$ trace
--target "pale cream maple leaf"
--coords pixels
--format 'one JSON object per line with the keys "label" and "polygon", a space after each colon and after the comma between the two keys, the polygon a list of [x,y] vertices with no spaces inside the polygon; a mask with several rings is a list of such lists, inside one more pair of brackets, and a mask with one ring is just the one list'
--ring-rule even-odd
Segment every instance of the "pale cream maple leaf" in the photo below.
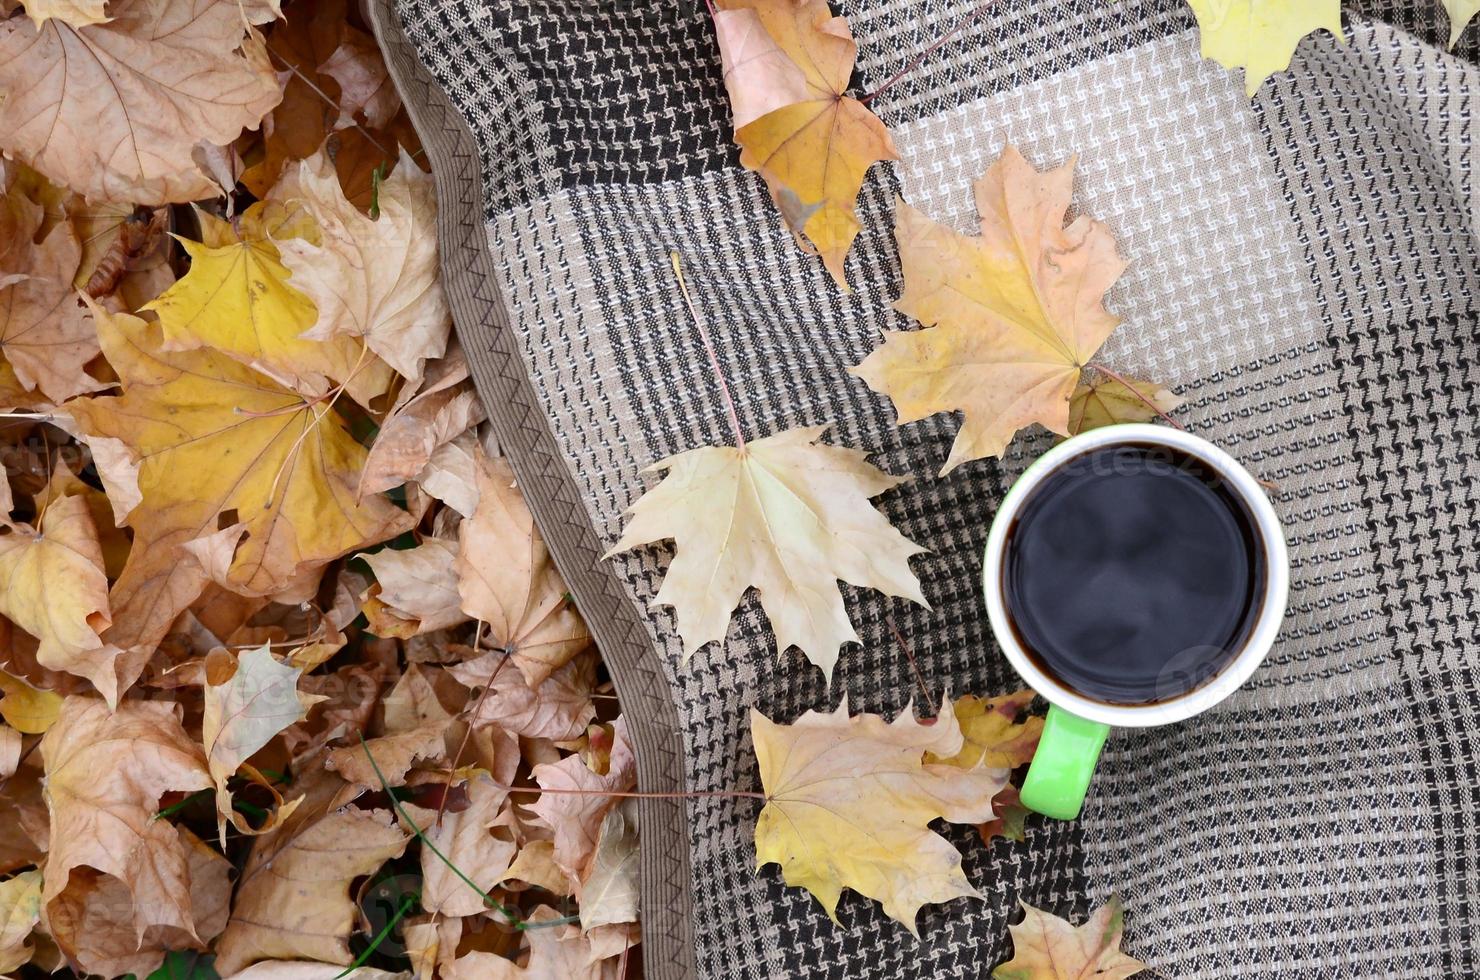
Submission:
{"label": "pale cream maple leaf", "polygon": [[1344,40],[1341,22],[1340,0],[1187,0],[1198,20],[1203,56],[1216,61],[1228,68],[1245,68],[1246,95],[1252,98],[1265,80],[1275,73],[1288,69],[1297,46],[1305,36],[1319,29],[1329,30],[1339,40]]}
{"label": "pale cream maple leaf", "polygon": [[436,198],[431,176],[422,171],[403,153],[393,174],[379,185],[379,218],[371,219],[345,198],[332,163],[322,153],[300,163],[284,196],[302,201],[319,221],[321,242],[316,244],[297,238],[277,243],[285,266],[292,271],[292,286],[309,296],[318,308],[318,320],[302,337],[322,341],[340,335],[361,336],[368,347],[407,379],[420,381],[425,360],[444,356],[452,321],[440,283],[436,229]]}
{"label": "pale cream maple leaf", "polygon": [[226,826],[229,819],[242,833],[259,833],[272,828],[292,811],[292,803],[277,807],[268,823],[255,829],[237,816],[232,807],[232,794],[226,784],[240,766],[284,729],[302,720],[312,706],[326,698],[298,692],[298,681],[302,671],[276,661],[267,645],[244,652],[233,665],[225,654],[226,665],[232,672],[224,678],[215,678],[215,663],[208,657],[201,739],[207,756],[208,768],[215,783],[219,833],[223,849],[226,844]]}
{"label": "pale cream maple leaf", "polygon": [[835,713],[808,711],[791,725],[777,724],[752,708],[751,729],[766,802],[756,822],[757,865],[780,864],[786,884],[808,888],[836,923],[836,905],[845,886],[881,902],[885,913],[917,934],[915,920],[921,905],[981,895],[965,878],[958,850],[927,826],[935,819],[977,824],[993,817],[992,799],[1007,781],[1007,769],[978,767],[967,769],[926,761],[927,753],[943,758],[953,758],[965,745],[961,729],[947,702],[932,722],[920,722],[908,706],[892,723],[872,713],[849,717],[846,696]]}
{"label": "pale cream maple leaf", "polygon": [[1449,48],[1455,47],[1470,21],[1480,14],[1480,0],[1442,0],[1449,18],[1450,26]]}
{"label": "pale cream maple leaf", "polygon": [[1147,969],[1145,964],[1118,951],[1124,928],[1124,910],[1119,898],[1113,897],[1078,928],[1058,917],[1020,902],[1025,914],[1023,921],[1008,928],[1013,940],[1014,958],[993,969],[992,980],[1125,980]]}
{"label": "pale cream maple leaf", "polygon": [[247,25],[273,16],[263,5],[229,0],[112,0],[108,22],[74,27],[54,17],[38,27],[29,20],[11,17],[0,25],[0,150],[92,200],[156,204],[208,198],[220,192],[194,159],[193,150],[200,141],[225,146],[281,100],[281,89],[261,37]]}
{"label": "pale cream maple leaf", "polygon": [[107,22],[109,19],[106,13],[107,0],[26,0],[24,7],[25,13],[39,29],[49,19],[54,18],[72,27],[79,27]]}
{"label": "pale cream maple leaf", "polygon": [[652,605],[674,606],[686,659],[704,645],[724,638],[733,612],[747,589],[754,587],[777,638],[778,655],[794,645],[830,679],[842,645],[860,640],[848,617],[837,580],[927,605],[908,559],[927,550],[906,539],[868,500],[906,481],[868,464],[864,452],[817,443],[827,426],[799,427],[745,444],[744,448],[702,447],[661,460],[646,471],[667,471],[667,476],[632,507],[621,538],[606,556],[663,539],[674,539],[675,554]]}

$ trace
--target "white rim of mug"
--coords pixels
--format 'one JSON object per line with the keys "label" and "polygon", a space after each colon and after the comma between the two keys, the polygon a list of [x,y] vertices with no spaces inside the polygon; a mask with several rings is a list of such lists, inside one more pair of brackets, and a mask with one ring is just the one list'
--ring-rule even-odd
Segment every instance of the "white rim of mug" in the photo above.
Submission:
{"label": "white rim of mug", "polygon": [[[1226,452],[1201,437],[1173,428],[1139,422],[1101,427],[1065,440],[1037,459],[1011,487],[993,519],[986,546],[982,580],[991,627],[1001,649],[1022,679],[1049,702],[1087,719],[1118,727],[1154,727],[1188,719],[1223,701],[1248,680],[1270,652],[1282,624],[1288,596],[1289,566],[1284,530],[1273,507],[1256,479]],[[1068,460],[1102,447],[1126,443],[1159,445],[1178,450],[1211,464],[1247,505],[1261,535],[1267,562],[1266,582],[1258,620],[1239,652],[1218,675],[1202,685],[1173,699],[1141,705],[1116,705],[1088,698],[1070,689],[1036,667],[1019,644],[1007,616],[1001,586],[1001,563],[1004,546],[1014,519],[1037,485]]]}

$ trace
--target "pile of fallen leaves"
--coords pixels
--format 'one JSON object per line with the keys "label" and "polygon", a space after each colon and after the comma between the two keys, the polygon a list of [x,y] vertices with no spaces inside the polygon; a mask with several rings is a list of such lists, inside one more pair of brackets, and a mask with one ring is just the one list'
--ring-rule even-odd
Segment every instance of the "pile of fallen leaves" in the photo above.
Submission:
{"label": "pile of fallen leaves", "polygon": [[487,436],[438,279],[435,196],[418,143],[373,40],[343,0],[276,5],[273,0],[38,0],[0,12],[0,451],[5,455],[0,541],[0,972],[316,978],[412,969],[422,976],[612,978],[637,967],[636,814],[613,794],[633,788],[636,768],[610,684],[510,472]]}

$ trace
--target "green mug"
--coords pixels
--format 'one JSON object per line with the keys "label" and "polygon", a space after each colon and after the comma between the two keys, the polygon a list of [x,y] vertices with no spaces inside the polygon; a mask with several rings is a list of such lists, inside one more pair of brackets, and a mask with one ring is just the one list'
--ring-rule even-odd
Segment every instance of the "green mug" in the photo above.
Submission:
{"label": "green mug", "polygon": [[[1036,460],[1013,485],[993,519],[985,551],[983,582],[990,624],[1001,649],[1022,680],[1050,703],[1043,732],[1020,795],[1024,807],[1056,819],[1074,819],[1080,814],[1100,753],[1112,727],[1148,727],[1177,723],[1215,706],[1244,684],[1270,651],[1280,628],[1287,600],[1289,569],[1283,530],[1272,505],[1255,478],[1226,453],[1201,438],[1179,430],[1147,424],[1123,424],[1099,428],[1067,439]],[[1011,528],[1036,487],[1070,461],[1088,452],[1121,444],[1162,447],[1191,456],[1213,467],[1223,487],[1241,499],[1261,537],[1267,567],[1259,612],[1241,647],[1232,653],[1211,678],[1179,696],[1142,704],[1119,704],[1088,697],[1044,670],[1024,649],[1011,622],[1002,587],[1002,563]]]}

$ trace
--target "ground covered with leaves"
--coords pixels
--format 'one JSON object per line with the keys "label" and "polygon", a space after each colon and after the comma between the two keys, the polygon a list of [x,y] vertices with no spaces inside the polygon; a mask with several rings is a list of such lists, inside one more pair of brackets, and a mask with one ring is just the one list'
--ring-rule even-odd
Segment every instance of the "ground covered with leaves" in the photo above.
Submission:
{"label": "ground covered with leaves", "polygon": [[612,687],[505,461],[487,433],[439,284],[434,187],[419,145],[367,27],[344,1],[128,0],[36,3],[0,7],[0,422],[6,469],[0,537],[0,973],[210,977],[388,976],[612,978],[638,974],[635,812],[614,793],[634,788],[634,763]]}

